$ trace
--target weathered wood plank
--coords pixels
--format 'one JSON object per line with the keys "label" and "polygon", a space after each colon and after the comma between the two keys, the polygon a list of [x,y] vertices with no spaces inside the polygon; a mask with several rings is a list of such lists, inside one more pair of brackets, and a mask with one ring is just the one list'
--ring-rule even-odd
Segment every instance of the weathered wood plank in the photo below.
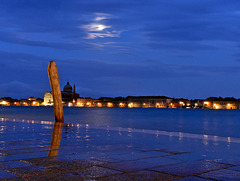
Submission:
{"label": "weathered wood plank", "polygon": [[50,61],[48,67],[48,74],[52,91],[54,106],[54,107],[55,122],[64,122],[63,110],[62,97],[60,87],[59,81],[59,77],[57,67],[55,62],[54,61]]}

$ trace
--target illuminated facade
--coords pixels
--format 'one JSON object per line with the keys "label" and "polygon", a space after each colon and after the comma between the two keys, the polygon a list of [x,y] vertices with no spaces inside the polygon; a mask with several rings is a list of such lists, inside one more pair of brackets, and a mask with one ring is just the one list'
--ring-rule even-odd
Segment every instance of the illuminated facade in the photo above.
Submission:
{"label": "illuminated facade", "polygon": [[236,99],[232,97],[228,97],[224,98],[220,97],[210,97],[205,100],[203,104],[203,108],[214,109],[239,109],[239,101]]}
{"label": "illuminated facade", "polygon": [[0,105],[3,106],[10,106],[10,102],[4,100],[0,100]]}
{"label": "illuminated facade", "polygon": [[[79,99],[79,95],[80,94],[76,93],[76,88],[74,84],[74,90],[72,87],[69,83],[68,81],[67,83],[64,87],[62,92],[61,90],[63,104],[66,106],[74,106],[73,100],[77,99],[78,97]],[[46,106],[52,106],[53,104],[53,97],[51,92],[46,92],[44,96],[44,103],[42,103]]]}
{"label": "illuminated facade", "polygon": [[[81,107],[91,107],[95,106],[94,101],[94,99],[90,98],[77,98],[76,100],[72,100],[74,101],[72,102],[74,106]],[[102,106],[97,106],[100,107]]]}
{"label": "illuminated facade", "polygon": [[128,102],[128,107],[132,108],[133,107],[138,108],[136,107],[149,108],[166,108],[169,103],[170,103],[172,99],[164,96],[129,96],[126,98]]}
{"label": "illuminated facade", "polygon": [[53,104],[53,96],[51,92],[46,92],[44,96],[44,103],[42,103],[46,106],[52,106]]}
{"label": "illuminated facade", "polygon": [[172,99],[169,103],[168,101],[167,107],[170,108],[190,108],[191,106],[191,101],[190,101],[186,99]]}

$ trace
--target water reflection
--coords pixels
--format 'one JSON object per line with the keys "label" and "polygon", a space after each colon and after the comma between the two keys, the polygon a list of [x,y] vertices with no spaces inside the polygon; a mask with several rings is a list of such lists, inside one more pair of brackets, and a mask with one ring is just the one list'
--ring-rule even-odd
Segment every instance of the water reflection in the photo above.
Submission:
{"label": "water reflection", "polygon": [[62,135],[63,123],[57,122],[55,122],[53,131],[52,136],[51,144],[49,153],[48,154],[49,157],[56,156],[58,155],[58,152],[61,140]]}

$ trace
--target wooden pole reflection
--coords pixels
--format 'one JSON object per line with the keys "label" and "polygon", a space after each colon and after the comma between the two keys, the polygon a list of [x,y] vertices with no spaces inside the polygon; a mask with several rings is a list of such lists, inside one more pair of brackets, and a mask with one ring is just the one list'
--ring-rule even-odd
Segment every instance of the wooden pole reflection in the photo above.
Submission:
{"label": "wooden pole reflection", "polygon": [[55,122],[53,131],[52,136],[51,144],[49,153],[48,154],[49,157],[56,156],[58,155],[58,152],[61,140],[62,135],[63,123],[59,122]]}

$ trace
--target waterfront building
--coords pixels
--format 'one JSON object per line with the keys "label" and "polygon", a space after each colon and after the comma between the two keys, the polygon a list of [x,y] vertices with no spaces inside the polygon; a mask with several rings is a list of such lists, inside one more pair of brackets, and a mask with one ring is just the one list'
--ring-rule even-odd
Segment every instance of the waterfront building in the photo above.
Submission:
{"label": "waterfront building", "polygon": [[142,105],[142,103],[138,102],[133,102],[129,101],[128,104],[128,108],[140,108]]}
{"label": "waterfront building", "polygon": [[46,92],[44,95],[44,100],[43,105],[48,106],[52,106],[53,104],[53,96],[51,92]]}
{"label": "waterfront building", "polygon": [[73,87],[69,84],[69,80],[66,85],[64,87],[62,93],[61,91],[62,95],[62,100],[65,102],[72,102],[73,99],[75,99],[79,98],[79,94],[77,93],[76,92],[76,88],[74,83],[74,88],[71,88]]}
{"label": "waterfront building", "polygon": [[97,107],[118,107],[116,106],[117,104],[115,98],[109,97],[100,97],[100,98],[94,101],[94,105]]}
{"label": "waterfront building", "polygon": [[217,99],[217,97],[210,97],[206,99],[205,99],[203,103],[203,108],[209,109],[213,109],[213,101]]}
{"label": "waterfront building", "polygon": [[[74,106],[73,100],[75,100],[79,98],[79,94],[77,92],[76,94],[76,89],[75,84],[73,89],[69,82],[69,80],[65,86],[64,87],[62,92],[61,90],[63,105],[66,106]],[[48,106],[52,106],[53,104],[53,99],[52,92],[46,92],[44,95],[44,101],[43,105]]]}
{"label": "waterfront building", "polygon": [[21,99],[20,102],[20,106],[30,106],[29,101],[28,99]]}
{"label": "waterfront building", "polygon": [[210,97],[208,98],[204,101],[203,108],[214,109],[239,109],[239,101],[236,99],[232,97],[228,97],[224,98],[220,97]]}
{"label": "waterfront building", "polygon": [[[78,99],[74,99],[72,103],[73,106],[82,107],[93,107],[94,105],[94,99],[90,98],[76,98]],[[70,106],[70,105],[71,104],[67,105]]]}
{"label": "waterfront building", "polygon": [[126,98],[128,102],[128,107],[133,108],[131,107],[135,107],[152,108],[166,108],[167,106],[172,100],[171,98],[164,96],[129,96]]}
{"label": "waterfront building", "polygon": [[238,104],[236,99],[234,98],[219,98],[213,101],[213,109],[238,109]]}
{"label": "waterfront building", "polygon": [[0,106],[12,106],[15,101],[18,101],[15,99],[10,98],[12,97],[4,97],[0,99]]}
{"label": "waterfront building", "polygon": [[35,99],[37,98],[31,97],[27,99],[21,99],[19,102],[17,99],[13,99],[9,97],[3,97],[5,98],[1,98],[0,101],[0,105],[3,106],[40,106],[42,104],[43,100],[39,98]]}
{"label": "waterfront building", "polygon": [[0,105],[3,106],[10,106],[10,102],[3,99],[0,100]]}
{"label": "waterfront building", "polygon": [[12,104],[12,106],[20,106],[20,102],[17,100],[15,100]]}
{"label": "waterfront building", "polygon": [[121,101],[120,103],[119,101],[118,107],[125,108],[123,107],[127,107],[127,105],[128,105],[126,101]]}
{"label": "waterfront building", "polygon": [[[64,95],[63,104],[65,106],[88,107],[118,107],[125,108],[123,107],[134,108],[194,108],[217,109],[239,109],[240,105],[240,99],[236,99],[232,97],[228,97],[224,98],[220,97],[210,97],[204,100],[202,99],[197,99],[193,100],[183,99],[184,98],[179,99],[171,98],[163,96],[139,96],[117,97],[114,98],[110,97],[100,97],[99,99],[85,98],[81,98],[76,92],[76,88],[72,89],[72,86],[68,83],[63,87],[62,95]],[[0,98],[0,106],[39,106],[43,105],[48,106],[53,106],[53,98],[51,92],[46,92],[44,96],[44,100],[40,98],[29,97],[28,99],[23,99],[19,100],[8,97]]]}
{"label": "waterfront building", "polygon": [[191,108],[203,108],[204,100],[202,99],[193,99],[195,100],[191,100]]}
{"label": "waterfront building", "polygon": [[28,99],[28,105],[31,106],[39,106],[43,104],[44,100],[40,98],[37,98],[31,97],[29,98]]}
{"label": "waterfront building", "polygon": [[179,98],[181,99],[172,99],[170,103],[168,103],[168,108],[191,108],[191,101],[187,100],[189,99]]}

